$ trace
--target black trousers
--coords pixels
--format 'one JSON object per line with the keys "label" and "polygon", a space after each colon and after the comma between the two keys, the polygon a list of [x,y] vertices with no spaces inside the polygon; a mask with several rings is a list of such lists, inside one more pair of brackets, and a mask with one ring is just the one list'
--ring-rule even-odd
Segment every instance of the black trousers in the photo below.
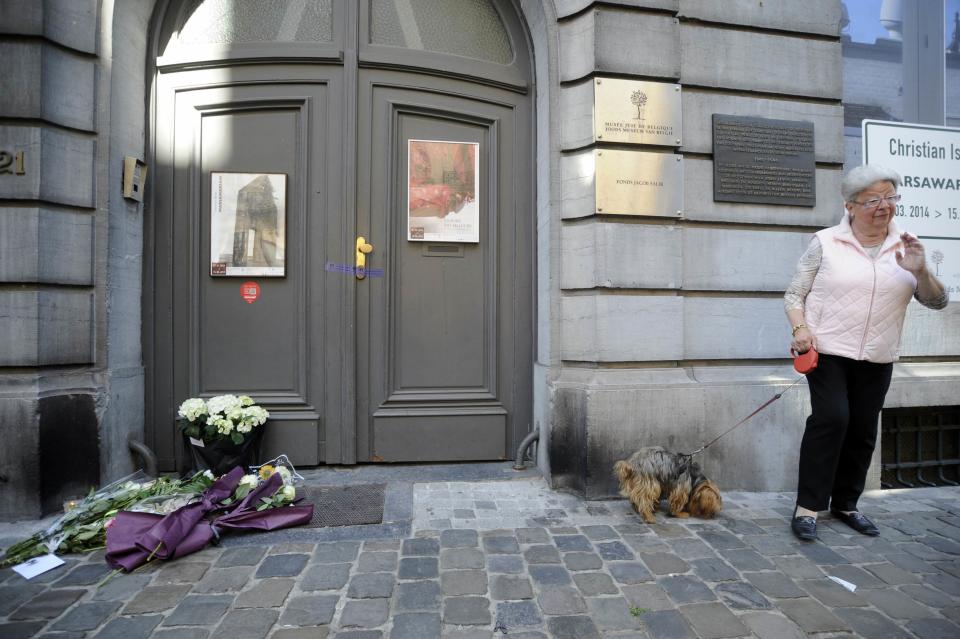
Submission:
{"label": "black trousers", "polygon": [[800,453],[797,504],[814,512],[826,510],[829,505],[836,510],[853,511],[863,490],[877,435],[878,419],[892,376],[893,363],[881,364],[852,360],[844,357],[820,354],[818,367],[807,376],[811,396],[812,412],[807,420]]}

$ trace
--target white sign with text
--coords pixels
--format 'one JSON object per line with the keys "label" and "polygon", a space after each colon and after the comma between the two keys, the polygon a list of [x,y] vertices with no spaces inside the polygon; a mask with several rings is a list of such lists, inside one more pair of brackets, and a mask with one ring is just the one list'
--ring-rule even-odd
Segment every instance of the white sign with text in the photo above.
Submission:
{"label": "white sign with text", "polygon": [[864,163],[881,165],[897,171],[904,179],[899,191],[903,197],[896,210],[896,225],[922,239],[929,264],[950,292],[952,302],[960,301],[960,129],[928,125],[869,120],[862,122]]}

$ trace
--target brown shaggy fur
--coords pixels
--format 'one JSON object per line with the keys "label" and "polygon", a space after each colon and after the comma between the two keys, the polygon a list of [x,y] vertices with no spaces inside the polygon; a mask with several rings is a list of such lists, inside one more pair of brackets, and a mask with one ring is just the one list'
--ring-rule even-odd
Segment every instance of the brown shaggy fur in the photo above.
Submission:
{"label": "brown shaggy fur", "polygon": [[630,458],[616,462],[613,469],[620,483],[620,494],[628,498],[636,512],[648,523],[655,523],[654,513],[663,494],[668,498],[670,514],[676,517],[687,517],[691,515],[704,518],[711,518],[722,509],[722,500],[719,489],[714,483],[706,478],[690,457],[671,453],[660,447],[647,447],[636,451]]}

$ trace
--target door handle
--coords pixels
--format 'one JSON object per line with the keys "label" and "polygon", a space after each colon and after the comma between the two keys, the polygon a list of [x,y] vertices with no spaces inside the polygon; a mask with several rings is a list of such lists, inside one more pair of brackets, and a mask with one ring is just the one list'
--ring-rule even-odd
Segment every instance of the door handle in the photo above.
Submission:
{"label": "door handle", "polygon": [[374,248],[372,244],[367,243],[363,236],[359,236],[356,241],[355,264],[355,274],[357,279],[364,279],[366,275],[366,255],[372,252]]}

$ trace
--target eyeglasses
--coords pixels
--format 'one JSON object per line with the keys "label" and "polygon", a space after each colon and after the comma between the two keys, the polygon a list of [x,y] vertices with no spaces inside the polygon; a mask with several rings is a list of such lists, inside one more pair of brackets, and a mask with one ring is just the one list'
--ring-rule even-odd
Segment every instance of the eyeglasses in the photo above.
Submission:
{"label": "eyeglasses", "polygon": [[876,209],[880,207],[881,202],[887,202],[889,205],[894,206],[900,201],[902,196],[898,193],[893,195],[882,198],[875,198],[862,202],[854,201],[855,203],[868,209]]}

